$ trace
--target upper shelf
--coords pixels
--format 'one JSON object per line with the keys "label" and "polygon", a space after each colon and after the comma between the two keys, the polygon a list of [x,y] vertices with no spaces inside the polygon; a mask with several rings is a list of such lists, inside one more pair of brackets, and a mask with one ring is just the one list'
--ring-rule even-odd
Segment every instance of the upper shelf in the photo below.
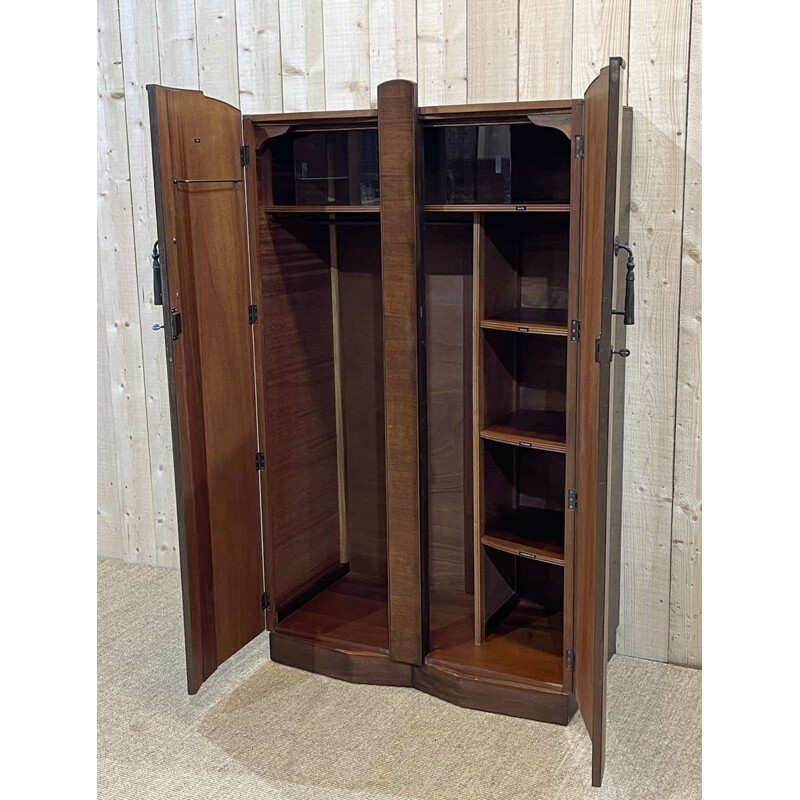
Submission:
{"label": "upper shelf", "polygon": [[518,409],[505,416],[480,431],[481,438],[528,448],[558,452],[566,452],[566,416],[565,412]]}
{"label": "upper shelf", "polygon": [[334,213],[338,214],[343,213],[376,213],[380,212],[380,205],[374,205],[275,205],[262,206],[260,209],[266,213],[280,213],[299,214],[322,213]]}
{"label": "upper shelf", "polygon": [[426,212],[481,212],[540,213],[569,213],[571,208],[569,203],[532,203],[502,204],[425,204],[424,208]]}
{"label": "upper shelf", "polygon": [[485,329],[493,329],[528,334],[537,334],[557,336],[567,336],[569,332],[567,324],[565,311],[523,307],[510,309],[493,317],[481,320],[480,326]]}

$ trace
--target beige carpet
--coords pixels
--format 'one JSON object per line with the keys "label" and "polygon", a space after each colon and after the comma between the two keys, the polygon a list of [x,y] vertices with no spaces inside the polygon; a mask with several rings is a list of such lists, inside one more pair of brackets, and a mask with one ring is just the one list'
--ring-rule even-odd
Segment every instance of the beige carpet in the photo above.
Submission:
{"label": "beige carpet", "polygon": [[590,787],[590,744],[579,714],[567,728],[463,709],[411,689],[352,685],[268,662],[267,637],[261,637],[224,665],[194,698],[186,695],[179,576],[175,571],[104,561],[98,567],[98,740],[99,798],[112,798],[344,800],[536,800],[570,800],[581,798],[653,800],[700,798],[701,672],[618,656],[610,664],[607,767],[603,789]]}

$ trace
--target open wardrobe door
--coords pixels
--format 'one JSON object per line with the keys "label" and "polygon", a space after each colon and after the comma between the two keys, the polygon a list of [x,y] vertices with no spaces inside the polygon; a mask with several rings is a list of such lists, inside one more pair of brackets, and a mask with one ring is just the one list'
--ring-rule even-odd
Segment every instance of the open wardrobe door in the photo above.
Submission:
{"label": "open wardrobe door", "polygon": [[252,332],[248,317],[251,298],[247,243],[247,218],[241,144],[241,119],[238,109],[194,91],[148,86],[164,313],[174,450],[188,683],[189,692],[194,694],[221,663],[264,630],[262,546]]}
{"label": "open wardrobe door", "polygon": [[592,785],[601,786],[605,757],[605,740],[609,554],[607,525],[608,483],[610,366],[612,357],[612,323],[613,269],[616,261],[614,247],[618,212],[618,175],[622,126],[621,85],[622,59],[613,57],[585,92],[584,119],[583,213],[582,220],[579,303],[581,326],[578,380],[576,586],[574,687],[578,704],[592,741]]}

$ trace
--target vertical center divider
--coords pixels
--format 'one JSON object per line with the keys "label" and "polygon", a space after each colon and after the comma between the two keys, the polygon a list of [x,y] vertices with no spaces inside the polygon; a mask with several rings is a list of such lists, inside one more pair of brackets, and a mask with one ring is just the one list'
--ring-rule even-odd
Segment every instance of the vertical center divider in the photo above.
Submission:
{"label": "vertical center divider", "polygon": [[378,117],[383,321],[386,448],[386,502],[388,549],[390,656],[395,661],[421,665],[428,650],[428,619],[425,584],[425,565],[427,560],[426,437],[425,303],[421,235],[422,196],[422,144],[415,83],[397,79],[378,85]]}

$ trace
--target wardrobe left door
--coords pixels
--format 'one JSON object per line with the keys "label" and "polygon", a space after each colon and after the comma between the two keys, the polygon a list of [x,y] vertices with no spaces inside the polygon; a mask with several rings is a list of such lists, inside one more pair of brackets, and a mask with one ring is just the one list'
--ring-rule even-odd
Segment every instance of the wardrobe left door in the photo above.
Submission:
{"label": "wardrobe left door", "polygon": [[247,241],[247,212],[241,152],[242,124],[238,109],[197,92],[152,85],[148,87],[164,306],[164,319],[175,464],[188,686],[193,695],[218,666],[265,629],[263,558],[253,341],[248,312],[252,302]]}

